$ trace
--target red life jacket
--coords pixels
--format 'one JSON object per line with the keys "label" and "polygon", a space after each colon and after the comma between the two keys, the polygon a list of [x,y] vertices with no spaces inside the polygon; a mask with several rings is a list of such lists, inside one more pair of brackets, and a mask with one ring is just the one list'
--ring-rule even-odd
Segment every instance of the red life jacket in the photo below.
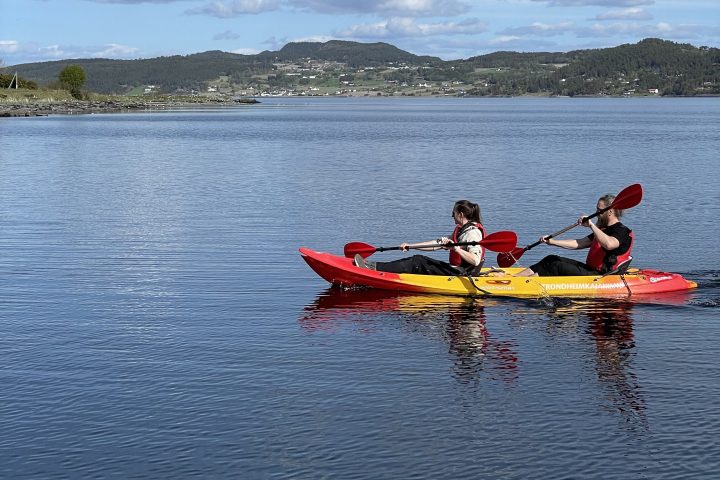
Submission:
{"label": "red life jacket", "polygon": [[590,267],[602,273],[605,273],[614,270],[620,264],[625,261],[630,257],[632,248],[634,241],[634,235],[632,231],[629,233],[630,239],[630,245],[625,253],[617,255],[612,252],[614,251],[607,251],[602,247],[596,237],[593,238],[585,263]]}
{"label": "red life jacket", "polygon": [[[464,226],[457,225],[452,234],[451,239],[453,243],[457,243],[462,233],[472,227],[478,228],[481,232],[483,239],[486,237],[486,233],[483,225],[479,223],[467,222]],[[470,266],[470,264],[463,259],[460,254],[451,249],[449,252],[449,263],[454,266],[462,267]],[[484,260],[485,249],[481,246],[481,261]]]}

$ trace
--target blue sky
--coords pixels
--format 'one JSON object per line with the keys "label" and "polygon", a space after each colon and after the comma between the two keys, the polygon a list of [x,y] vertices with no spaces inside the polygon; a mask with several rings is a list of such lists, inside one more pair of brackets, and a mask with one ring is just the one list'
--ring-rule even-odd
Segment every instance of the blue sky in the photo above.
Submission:
{"label": "blue sky", "polygon": [[526,51],[567,51],[576,49],[609,47],[653,37],[700,46],[720,47],[720,0],[361,0],[0,0],[0,59],[4,65],[75,58],[109,58],[128,59],[189,54],[212,50],[251,54],[266,50],[277,50],[290,41],[323,41],[338,39],[362,42],[386,42],[415,54],[437,56],[447,60],[471,57],[501,50]]}

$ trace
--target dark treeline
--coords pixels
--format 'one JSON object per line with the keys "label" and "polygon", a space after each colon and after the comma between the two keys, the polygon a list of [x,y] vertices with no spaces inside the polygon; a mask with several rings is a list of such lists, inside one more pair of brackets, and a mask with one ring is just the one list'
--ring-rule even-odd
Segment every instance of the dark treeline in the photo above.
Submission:
{"label": "dark treeline", "polygon": [[[279,51],[266,51],[252,56],[213,51],[190,55],[133,60],[79,59],[18,65],[5,68],[3,74],[18,72],[25,80],[46,86],[57,80],[58,73],[68,65],[80,65],[87,74],[86,88],[91,91],[106,93],[125,93],[137,86],[154,85],[160,91],[168,93],[202,90],[222,76],[241,88],[274,88],[333,81],[373,79],[410,85],[430,82],[462,85],[462,92],[467,95],[521,95],[525,94],[578,95],[615,95],[656,91],[662,95],[720,95],[720,49],[672,42],[658,39],[646,39],[636,44],[627,44],[611,48],[560,52],[497,52],[464,60],[444,61],[435,57],[417,56],[385,43],[367,44],[341,41],[289,43]],[[313,62],[320,73],[316,81],[287,76],[280,64],[294,64],[309,67]]]}
{"label": "dark treeline", "polygon": [[636,44],[628,44],[606,49],[581,50],[564,53],[529,53],[499,52],[462,61],[477,68],[497,68],[497,73],[486,74],[487,87],[475,87],[473,94],[484,95],[512,95],[543,92],[558,95],[615,95],[631,92],[647,92],[651,89],[657,89],[660,95],[677,95],[720,94],[720,49],[682,44],[656,39],[646,39]]}
{"label": "dark treeline", "polygon": [[124,93],[136,86],[156,85],[166,92],[183,91],[200,88],[211,79],[221,75],[228,75],[242,71],[240,78],[272,70],[272,62],[268,57],[239,55],[217,51],[211,51],[193,55],[164,57],[150,59],[128,60],[94,59],[76,59],[19,65],[5,69],[16,71],[24,77],[35,80],[38,84],[47,85],[57,80],[58,74],[62,69],[70,65],[77,65],[83,68],[87,76],[86,86],[89,90],[102,93]]}
{"label": "dark treeline", "polygon": [[323,43],[311,42],[301,42],[289,43],[277,52],[264,52],[259,55],[265,55],[277,60],[288,62],[292,62],[308,58],[316,60],[339,62],[345,63],[349,68],[357,69],[365,67],[378,67],[391,64],[405,63],[415,65],[432,64],[443,64],[442,60],[436,57],[418,56],[402,50],[386,43],[361,43],[335,40]]}
{"label": "dark treeline", "polygon": [[[617,47],[593,51],[570,52],[574,60],[553,74],[551,83],[556,92],[570,94],[597,94],[606,92],[608,80],[616,80],[623,79],[639,89],[658,88],[661,94],[670,95],[693,95],[699,92],[718,94],[720,90],[720,49],[704,47],[697,48],[689,44],[678,44],[657,39],[646,39],[634,45],[622,45]],[[564,77],[565,85],[560,82]]]}

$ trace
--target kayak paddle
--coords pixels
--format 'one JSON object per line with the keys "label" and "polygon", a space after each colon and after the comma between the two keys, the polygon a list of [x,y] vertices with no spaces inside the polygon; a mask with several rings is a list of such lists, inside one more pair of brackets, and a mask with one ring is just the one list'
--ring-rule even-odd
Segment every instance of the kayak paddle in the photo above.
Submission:
{"label": "kayak paddle", "polygon": [[[584,218],[589,220],[612,208],[620,210],[632,208],[641,202],[643,193],[641,184],[634,184],[627,187],[618,193],[616,197],[610,205]],[[544,242],[540,240],[521,248],[515,248],[508,252],[499,253],[497,257],[498,266],[502,268],[506,268],[511,266],[517,262],[526,251],[531,249]],[[566,232],[580,224],[580,222],[575,223],[544,238],[553,238]]]}
{"label": "kayak paddle", "polygon": [[[439,243],[435,243],[411,246],[407,249],[418,249],[438,247],[468,246],[473,245],[480,245],[489,250],[500,252],[508,252],[514,249],[517,244],[517,236],[515,232],[509,231],[500,231],[488,235],[481,241],[449,243],[443,244]],[[361,242],[352,242],[345,245],[344,250],[345,257],[352,258],[357,254],[361,255],[364,259],[375,253],[394,250],[401,250],[401,246],[385,247],[377,247]]]}

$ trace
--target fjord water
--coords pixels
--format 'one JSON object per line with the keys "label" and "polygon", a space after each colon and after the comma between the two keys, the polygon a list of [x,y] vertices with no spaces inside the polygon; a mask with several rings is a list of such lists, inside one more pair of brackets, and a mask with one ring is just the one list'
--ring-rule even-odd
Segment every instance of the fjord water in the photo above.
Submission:
{"label": "fjord water", "polygon": [[[199,478],[286,479],[469,478],[714,478],[720,465],[720,367],[720,266],[717,253],[719,206],[720,99],[269,99],[258,105],[227,109],[10,119],[0,124],[0,478]],[[474,299],[331,290],[299,257],[298,246],[339,253],[349,240],[384,245],[431,239],[452,230],[451,206],[460,197],[480,202],[488,231],[515,229],[523,246],[593,211],[597,197],[640,182],[646,191],[642,203],[627,213],[626,222],[636,233],[635,266],[679,272],[701,285],[695,293],[617,301]],[[550,252],[581,256],[539,245],[521,259],[527,265]],[[373,258],[396,259],[399,253],[377,253]],[[575,238],[588,233],[579,227],[565,236]]]}

